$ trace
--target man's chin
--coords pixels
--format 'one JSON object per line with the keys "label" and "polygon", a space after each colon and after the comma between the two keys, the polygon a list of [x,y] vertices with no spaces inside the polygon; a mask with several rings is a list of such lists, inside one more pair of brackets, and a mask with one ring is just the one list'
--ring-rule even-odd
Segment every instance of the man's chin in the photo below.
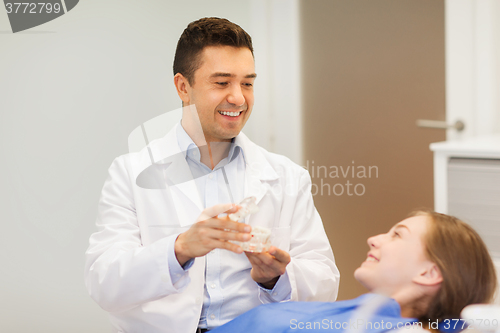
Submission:
{"label": "man's chin", "polygon": [[220,136],[223,140],[231,140],[238,136],[241,130],[239,129],[237,130],[233,130],[227,131]]}
{"label": "man's chin", "polygon": [[237,136],[240,132],[240,130],[221,130],[219,127],[219,130],[208,133],[205,132],[205,137],[208,143],[209,142],[225,142],[230,141]]}

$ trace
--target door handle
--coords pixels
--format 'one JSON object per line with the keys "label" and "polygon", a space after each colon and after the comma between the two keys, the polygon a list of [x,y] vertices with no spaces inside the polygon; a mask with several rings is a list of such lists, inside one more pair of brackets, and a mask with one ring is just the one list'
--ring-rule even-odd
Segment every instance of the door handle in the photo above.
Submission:
{"label": "door handle", "polygon": [[453,124],[449,125],[446,121],[428,120],[418,119],[416,123],[418,127],[428,128],[441,129],[454,129],[460,132],[464,130],[465,126],[464,122],[460,120],[458,120]]}

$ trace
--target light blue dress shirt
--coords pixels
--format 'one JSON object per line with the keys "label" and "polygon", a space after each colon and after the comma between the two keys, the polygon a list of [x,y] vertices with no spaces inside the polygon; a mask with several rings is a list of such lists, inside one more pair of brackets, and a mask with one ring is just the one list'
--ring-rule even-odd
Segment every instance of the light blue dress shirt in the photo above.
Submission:
{"label": "light blue dress shirt", "polygon": [[[244,193],[245,167],[245,160],[244,153],[241,147],[232,142],[227,157],[221,160],[212,170],[200,161],[200,153],[198,148],[186,132],[182,126],[178,126],[177,135],[179,146],[185,157],[197,186],[202,204],[205,208],[224,203],[239,202],[243,199]],[[237,292],[238,288],[237,284],[245,280],[238,277],[239,271],[234,267],[227,265],[226,261],[235,259],[236,254],[220,249],[215,249],[205,256],[205,290],[202,311],[199,324],[200,328],[212,328],[217,327],[231,320],[238,312]],[[258,286],[268,296],[266,302],[288,301],[291,297],[291,286],[286,272],[278,281],[272,291]],[[182,267],[175,258],[174,241],[168,245],[169,257],[168,263],[173,284],[186,276],[195,259],[190,260]],[[227,183],[224,175],[224,171],[227,177]]]}

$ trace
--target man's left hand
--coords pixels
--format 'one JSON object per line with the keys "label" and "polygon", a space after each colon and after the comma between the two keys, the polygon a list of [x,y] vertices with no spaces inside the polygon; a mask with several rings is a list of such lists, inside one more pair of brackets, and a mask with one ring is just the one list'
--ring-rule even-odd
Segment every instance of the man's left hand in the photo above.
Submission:
{"label": "man's left hand", "polygon": [[263,286],[267,289],[273,289],[280,276],[286,272],[286,267],[289,263],[291,259],[288,253],[273,246],[271,246],[268,252],[256,253],[245,252],[252,266],[251,273],[252,279]]}

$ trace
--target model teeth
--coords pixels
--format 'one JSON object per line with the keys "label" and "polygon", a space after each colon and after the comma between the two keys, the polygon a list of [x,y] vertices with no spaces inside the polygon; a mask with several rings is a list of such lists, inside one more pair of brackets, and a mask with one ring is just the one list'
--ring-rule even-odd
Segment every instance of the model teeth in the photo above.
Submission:
{"label": "model teeth", "polygon": [[365,260],[368,261],[377,262],[377,260],[376,259],[372,257],[369,257]]}
{"label": "model teeth", "polygon": [[218,111],[220,114],[228,116],[235,117],[239,116],[239,115],[241,112],[242,111],[238,112],[230,112]]}

